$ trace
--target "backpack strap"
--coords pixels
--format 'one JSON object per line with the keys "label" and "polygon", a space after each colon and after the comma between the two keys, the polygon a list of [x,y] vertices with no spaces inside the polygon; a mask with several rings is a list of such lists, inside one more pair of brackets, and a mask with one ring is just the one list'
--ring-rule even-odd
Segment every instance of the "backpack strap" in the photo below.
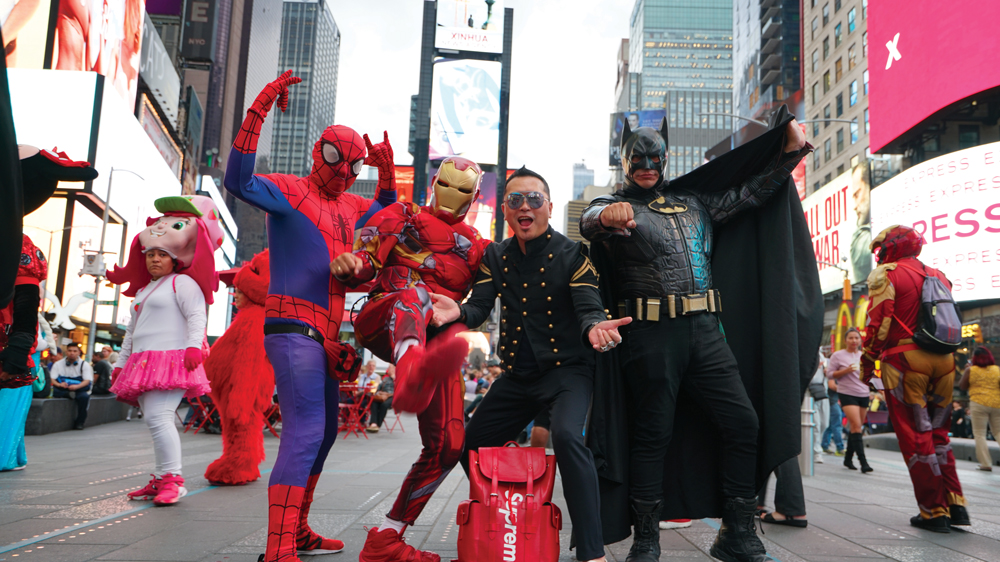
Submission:
{"label": "backpack strap", "polygon": [[532,523],[534,507],[533,506],[534,502],[533,484],[534,478],[532,460],[533,455],[529,454],[527,456],[527,488],[525,510],[526,519],[523,534],[527,537],[530,535],[533,528]]}

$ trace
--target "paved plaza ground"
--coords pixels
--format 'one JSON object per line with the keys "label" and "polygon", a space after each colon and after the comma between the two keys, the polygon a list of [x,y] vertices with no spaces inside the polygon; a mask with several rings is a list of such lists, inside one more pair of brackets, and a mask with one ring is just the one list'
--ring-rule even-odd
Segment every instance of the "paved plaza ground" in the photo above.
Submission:
{"label": "paved plaza ground", "polygon": [[[25,471],[0,473],[0,561],[36,562],[129,561],[253,562],[264,549],[266,533],[266,478],[244,487],[213,487],[202,476],[205,467],[221,453],[220,436],[183,434],[185,473],[191,494],[174,507],[156,508],[149,502],[128,502],[124,494],[145,484],[153,467],[153,453],[145,423],[135,420],[74,431],[27,438],[29,465]],[[989,560],[1000,561],[1000,471],[991,474],[976,471],[974,462],[958,461],[974,525],[967,531],[941,535],[910,528],[908,518],[917,512],[904,465],[898,453],[869,449],[868,456],[875,472],[869,476],[846,470],[832,455],[805,482],[809,522],[807,530],[765,525],[763,539],[772,557],[780,562],[863,560],[892,560],[922,562]],[[415,418],[403,416],[406,432],[380,433],[369,438],[341,437],[334,447],[317,491],[310,523],[317,532],[344,540],[346,552],[312,558],[317,562],[356,561],[368,527],[377,526],[394,499],[402,479],[421,448]],[[410,544],[439,553],[445,561],[456,556],[457,527],[454,522],[458,503],[468,496],[468,484],[460,469],[450,475],[406,537]],[[706,519],[685,530],[661,532],[662,560],[705,561],[718,523]],[[555,495],[564,513],[563,560],[575,559],[568,549],[569,524],[559,480]],[[265,440],[268,456],[261,471],[271,468],[279,441],[268,433]],[[624,560],[629,541],[608,547],[609,560]]]}

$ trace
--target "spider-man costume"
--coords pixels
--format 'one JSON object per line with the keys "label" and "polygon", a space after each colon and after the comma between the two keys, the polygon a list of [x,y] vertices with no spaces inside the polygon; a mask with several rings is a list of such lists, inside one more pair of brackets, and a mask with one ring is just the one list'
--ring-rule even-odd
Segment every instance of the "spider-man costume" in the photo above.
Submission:
{"label": "spider-man costume", "polygon": [[[454,337],[454,330],[442,333],[427,329],[432,316],[430,293],[438,293],[460,302],[470,289],[489,241],[482,239],[476,229],[461,221],[478,194],[482,171],[474,162],[457,156],[444,160],[432,181],[435,196],[427,207],[409,203],[396,203],[379,212],[361,231],[354,254],[362,261],[361,269],[348,283],[358,284],[375,278],[369,297],[354,323],[357,340],[381,359],[397,364],[394,409],[417,412],[423,450],[404,480],[401,491],[387,518],[397,526],[413,524],[435,491],[459,461],[464,444],[464,386],[458,369],[468,350],[465,340]],[[401,543],[399,530],[372,529],[360,558],[364,562],[381,562],[389,560],[439,561],[437,554],[421,552]]]}
{"label": "spider-man costume", "polygon": [[[302,81],[287,71],[263,89],[248,111],[230,154],[224,185],[236,197],[267,212],[267,231],[270,250],[270,284],[265,306],[265,349],[274,371],[282,411],[283,435],[269,485],[269,527],[265,562],[298,560],[296,550],[313,554],[340,551],[344,543],[319,537],[307,524],[308,513],[322,466],[337,434],[339,384],[327,374],[349,370],[336,358],[348,355],[337,340],[344,302],[345,286],[333,278],[328,267],[332,257],[353,248],[354,229],[374,213],[396,200],[392,150],[386,134],[384,142],[374,146],[352,129],[339,125],[328,127],[316,143],[312,154],[314,162],[310,175],[302,178],[282,174],[254,175],[255,152],[263,120],[275,102],[283,112],[287,107],[288,86]],[[379,167],[379,180],[374,202],[346,192],[365,163]]]}
{"label": "spider-man costume", "polygon": [[906,226],[893,226],[881,232],[870,244],[879,264],[868,277],[870,304],[861,360],[866,380],[870,380],[874,373],[875,361],[881,359],[881,372],[890,418],[910,474],[920,512],[911,522],[920,527],[923,520],[950,518],[952,525],[969,525],[966,504],[950,444],[951,406],[955,374],[955,362],[952,354],[934,354],[913,343],[913,332],[917,324],[925,273],[938,277],[950,288],[952,283],[939,271],[927,267],[917,259],[925,239],[915,230]]}

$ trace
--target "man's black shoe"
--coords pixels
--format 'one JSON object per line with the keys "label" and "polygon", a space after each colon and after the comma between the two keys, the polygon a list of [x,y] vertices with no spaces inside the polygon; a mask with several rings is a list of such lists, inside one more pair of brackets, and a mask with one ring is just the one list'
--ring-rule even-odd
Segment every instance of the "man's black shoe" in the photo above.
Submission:
{"label": "man's black shoe", "polygon": [[74,425],[74,427],[75,430],[82,430],[84,429],[84,425],[82,424],[78,424]]}
{"label": "man's black shoe", "polygon": [[910,522],[911,526],[938,533],[950,533],[949,518],[945,516],[941,516],[933,518],[926,519],[919,515],[910,518]]}
{"label": "man's black shoe", "polygon": [[710,555],[724,562],[767,562],[766,550],[756,533],[754,518],[757,507],[757,497],[750,498],[729,498],[725,500],[721,525],[715,541],[710,550]]}
{"label": "man's black shoe", "polygon": [[661,504],[660,500],[650,501],[631,498],[631,506],[634,532],[632,545],[625,562],[658,562],[661,551],[659,541],[659,517]]}
{"label": "man's black shoe", "polygon": [[949,522],[951,526],[971,526],[971,523],[968,512],[965,506],[957,505],[952,505],[950,508],[950,518]]}

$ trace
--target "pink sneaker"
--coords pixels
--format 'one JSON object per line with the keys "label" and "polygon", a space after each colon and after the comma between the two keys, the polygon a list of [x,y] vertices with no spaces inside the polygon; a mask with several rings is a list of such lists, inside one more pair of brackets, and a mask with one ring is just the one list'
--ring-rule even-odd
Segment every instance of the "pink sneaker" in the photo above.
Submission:
{"label": "pink sneaker", "polygon": [[151,474],[152,478],[146,486],[139,490],[134,491],[127,494],[128,500],[141,500],[139,501],[153,500],[157,495],[159,490],[158,486],[160,481],[156,477],[155,475]]}
{"label": "pink sneaker", "polygon": [[156,506],[163,506],[172,505],[178,502],[180,498],[187,494],[187,490],[183,487],[184,479],[179,475],[167,473],[160,479],[156,496],[153,501]]}

